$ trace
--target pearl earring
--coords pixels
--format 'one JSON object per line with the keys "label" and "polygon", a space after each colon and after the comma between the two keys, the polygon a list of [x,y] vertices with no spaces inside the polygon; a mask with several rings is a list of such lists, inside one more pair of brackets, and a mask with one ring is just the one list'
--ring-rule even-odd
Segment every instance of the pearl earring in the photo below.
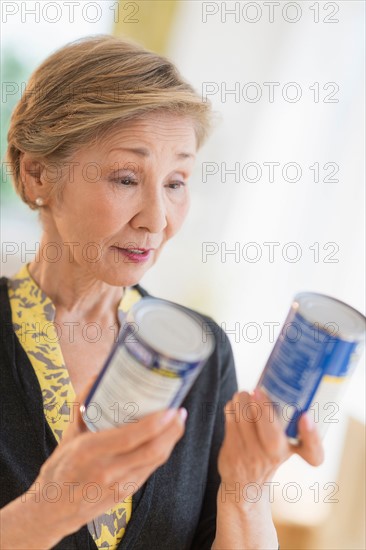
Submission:
{"label": "pearl earring", "polygon": [[43,199],[41,197],[37,197],[35,200],[35,204],[38,206],[43,206]]}

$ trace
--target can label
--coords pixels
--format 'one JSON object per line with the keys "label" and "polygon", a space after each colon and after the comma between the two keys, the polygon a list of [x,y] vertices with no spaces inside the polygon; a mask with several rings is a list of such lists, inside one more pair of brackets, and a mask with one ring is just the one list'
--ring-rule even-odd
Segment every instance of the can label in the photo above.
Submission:
{"label": "can label", "polygon": [[178,407],[181,403],[198,375],[205,361],[188,362],[171,359],[153,350],[149,346],[135,338],[135,328],[133,323],[126,323],[121,332],[118,344],[114,348],[106,364],[94,385],[82,409],[84,420],[90,430],[95,431],[112,428],[127,422],[135,422],[141,417],[147,414],[170,407]]}
{"label": "can label", "polygon": [[316,420],[319,424],[319,432],[323,436],[327,426],[325,420],[329,414],[329,405],[339,398],[342,389],[358,359],[358,342],[345,341],[319,327],[316,323],[307,321],[299,312],[292,308],[285,322],[284,326],[268,360],[258,385],[264,389],[274,403],[287,435],[291,439],[297,440],[298,433],[297,426],[300,415],[314,406],[318,409]]}

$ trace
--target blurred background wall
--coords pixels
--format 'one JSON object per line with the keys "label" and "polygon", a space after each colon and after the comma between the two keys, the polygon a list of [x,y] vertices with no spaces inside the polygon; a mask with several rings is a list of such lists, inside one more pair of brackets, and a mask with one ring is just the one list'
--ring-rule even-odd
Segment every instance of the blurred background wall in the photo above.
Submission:
{"label": "blurred background wall", "polygon": [[[218,116],[215,131],[199,155],[191,183],[192,205],[186,224],[141,283],[151,292],[209,313],[228,332],[234,352],[240,388],[252,390],[265,363],[295,293],[304,290],[328,293],[365,312],[364,86],[364,2],[350,0],[333,2],[276,2],[130,1],[74,2],[2,1],[2,86],[1,157],[5,153],[7,128],[12,109],[19,99],[28,77],[43,59],[69,41],[91,34],[110,33],[133,37],[147,47],[168,55],[204,98],[209,98]],[[326,461],[316,470],[294,457],[281,468],[276,479],[274,510],[283,548],[365,548],[364,512],[365,373],[363,356],[325,438]],[[1,203],[2,273],[9,276],[33,257],[41,231],[36,216],[14,195],[5,165],[2,172]]]}

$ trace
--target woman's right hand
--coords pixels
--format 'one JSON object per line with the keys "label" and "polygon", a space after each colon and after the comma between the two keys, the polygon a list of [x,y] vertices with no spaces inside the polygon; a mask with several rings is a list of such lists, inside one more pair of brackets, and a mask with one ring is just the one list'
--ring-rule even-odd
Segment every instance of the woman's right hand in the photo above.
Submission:
{"label": "woman's right hand", "polygon": [[[77,413],[65,432],[60,443],[53,453],[42,466],[36,481],[41,500],[48,500],[41,505],[43,518],[47,513],[47,524],[57,526],[57,538],[61,539],[65,536],[78,530],[92,519],[100,515],[136,491],[157,468],[167,461],[175,445],[184,432],[186,410],[159,411],[145,416],[134,423],[123,424],[119,427],[95,433],[89,431],[84,423],[78,406]],[[76,399],[76,403],[83,403],[95,379],[94,376],[87,387]],[[57,496],[61,497],[56,501]]]}

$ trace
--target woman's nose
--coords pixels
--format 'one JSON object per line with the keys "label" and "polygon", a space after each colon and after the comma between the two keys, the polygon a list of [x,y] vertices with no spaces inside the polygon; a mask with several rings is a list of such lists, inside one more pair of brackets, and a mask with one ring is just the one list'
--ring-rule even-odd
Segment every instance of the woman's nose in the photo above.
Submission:
{"label": "woman's nose", "polygon": [[166,205],[163,196],[159,191],[147,194],[141,201],[139,210],[132,220],[133,227],[141,229],[142,227],[152,233],[159,233],[163,231],[167,225],[167,218]]}

